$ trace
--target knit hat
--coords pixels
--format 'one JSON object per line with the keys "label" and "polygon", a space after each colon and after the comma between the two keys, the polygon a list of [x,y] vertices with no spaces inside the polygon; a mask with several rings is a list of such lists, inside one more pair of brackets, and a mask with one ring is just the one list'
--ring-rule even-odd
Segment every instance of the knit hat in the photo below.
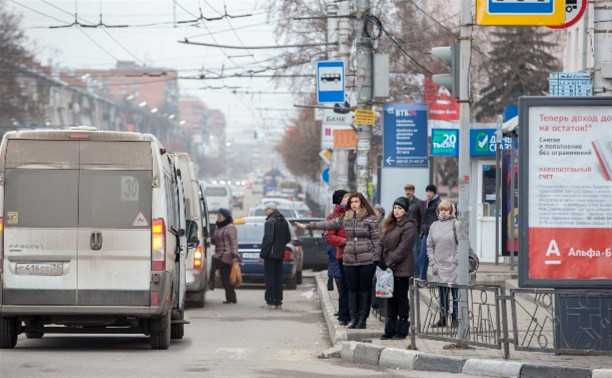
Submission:
{"label": "knit hat", "polygon": [[381,204],[375,204],[373,208],[384,216],[386,212],[384,208]]}
{"label": "knit hat", "polygon": [[435,185],[431,184],[429,184],[428,186],[427,184],[425,191],[428,192],[432,192],[436,194],[437,194],[437,189]]}
{"label": "knit hat", "polygon": [[230,211],[224,208],[220,208],[218,211],[218,213],[222,215],[227,219],[227,218],[231,218],[231,214]]}
{"label": "knit hat", "polygon": [[270,209],[277,210],[277,204],[274,202],[267,202],[265,203],[264,204],[264,209]]}
{"label": "knit hat", "polygon": [[334,192],[332,196],[332,203],[336,205],[339,205],[341,202],[344,195],[348,193],[347,191],[341,189],[334,191]]}
{"label": "knit hat", "polygon": [[409,211],[409,207],[410,205],[408,201],[405,197],[399,197],[394,201],[393,206],[397,205],[401,207],[407,212]]}

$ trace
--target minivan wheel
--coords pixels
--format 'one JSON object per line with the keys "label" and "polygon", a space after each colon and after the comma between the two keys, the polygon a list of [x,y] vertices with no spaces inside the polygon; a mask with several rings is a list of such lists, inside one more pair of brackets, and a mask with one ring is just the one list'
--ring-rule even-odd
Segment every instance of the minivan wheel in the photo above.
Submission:
{"label": "minivan wheel", "polygon": [[17,329],[17,323],[16,318],[12,317],[0,317],[0,349],[8,349],[13,348],[16,346],[18,334]]}
{"label": "minivan wheel", "polygon": [[161,323],[159,329],[155,330],[151,328],[150,335],[150,346],[154,349],[160,350],[164,350],[168,349],[170,345],[171,335],[171,310],[168,311],[164,318],[152,320]]}
{"label": "minivan wheel", "polygon": [[197,308],[201,308],[205,307],[206,289],[207,288],[205,288],[200,291],[195,293],[196,294],[190,302],[191,307]]}
{"label": "minivan wheel", "polygon": [[[184,335],[184,324],[182,323],[172,323],[171,326],[171,339],[176,340],[182,339]],[[184,318],[184,311],[181,311],[181,312],[180,316],[178,320],[183,320]]]}
{"label": "minivan wheel", "polygon": [[288,290],[296,290],[297,288],[297,277],[295,276],[288,281],[287,281],[286,285]]}

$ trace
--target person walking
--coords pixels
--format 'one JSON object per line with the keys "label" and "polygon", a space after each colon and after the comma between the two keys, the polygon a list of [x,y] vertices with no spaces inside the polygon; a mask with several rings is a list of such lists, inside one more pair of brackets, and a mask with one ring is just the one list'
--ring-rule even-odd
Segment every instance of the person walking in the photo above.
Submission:
{"label": "person walking", "polygon": [[438,219],[437,212],[437,208],[441,200],[437,193],[436,185],[431,184],[426,187],[426,200],[423,201],[424,215],[421,236],[421,245],[418,260],[418,275],[421,280],[427,280],[427,273],[429,262],[427,251],[427,239],[431,225]]}
{"label": "person walking", "polygon": [[421,235],[424,217],[424,210],[423,201],[415,196],[415,186],[408,182],[404,187],[405,196],[410,206],[409,207],[408,216],[413,219],[417,229],[417,234],[416,232],[412,256],[416,275],[419,276],[418,267],[418,258],[421,245],[420,235]]}
{"label": "person walking", "polygon": [[264,263],[265,295],[266,304],[262,308],[269,309],[282,309],[283,295],[283,258],[286,244],[291,241],[291,236],[288,223],[284,217],[277,209],[277,204],[273,202],[268,202],[264,204],[265,210],[267,216],[264,228],[264,234],[259,261]]}
{"label": "person walking", "polygon": [[298,227],[323,230],[337,230],[343,227],[347,234],[343,263],[349,287],[349,305],[351,321],[349,328],[365,328],[370,308],[370,292],[376,264],[381,260],[381,254],[380,233],[376,216],[372,207],[361,193],[352,193],[348,200],[350,208],[345,212],[344,216],[330,221],[314,222],[308,224],[296,223]]}
{"label": "person walking", "polygon": [[[347,236],[343,227],[336,230],[329,230],[325,231],[323,238],[326,251],[330,248],[329,253],[335,253],[335,257],[338,269],[340,275],[339,279],[335,279],[337,289],[339,293],[338,306],[338,313],[337,315],[340,325],[347,326],[350,320],[350,314],[348,300],[348,284],[345,273],[343,264],[344,252],[344,248]],[[336,190],[332,196],[332,201],[335,206],[326,218],[329,221],[344,216],[346,207],[350,194],[343,190]],[[332,259],[330,254],[330,268],[332,264]],[[329,269],[328,267],[328,275],[330,275]]]}
{"label": "person walking", "polygon": [[[237,299],[235,290],[230,281],[231,268],[234,260],[239,258],[238,252],[237,231],[230,213],[227,209],[221,208],[218,213],[215,232],[212,237],[212,242],[215,246],[215,252],[213,259],[221,273],[222,280],[225,291],[226,299],[223,303],[228,304],[237,303]],[[213,288],[214,286],[214,277],[213,279]]]}
{"label": "person walking", "polygon": [[387,300],[387,309],[384,333],[381,337],[382,340],[395,339],[405,339],[408,334],[410,324],[409,319],[410,306],[408,297],[409,281],[414,271],[412,252],[417,232],[417,228],[413,218],[409,215],[410,205],[408,199],[400,197],[393,202],[393,210],[385,220],[382,231],[382,258],[379,263],[379,268],[383,270],[389,268],[393,271],[394,283],[393,296]]}
{"label": "person walking", "polygon": [[[438,220],[431,225],[427,242],[427,252],[432,269],[433,277],[434,282],[445,284],[458,284],[458,261],[457,244],[454,230],[456,218],[453,209],[452,203],[448,201],[442,201],[438,207]],[[453,298],[452,326],[457,327],[458,295],[458,288],[439,287],[440,313],[440,320],[433,325],[435,327],[445,327],[448,323],[449,313],[448,309],[449,303],[449,292]]]}

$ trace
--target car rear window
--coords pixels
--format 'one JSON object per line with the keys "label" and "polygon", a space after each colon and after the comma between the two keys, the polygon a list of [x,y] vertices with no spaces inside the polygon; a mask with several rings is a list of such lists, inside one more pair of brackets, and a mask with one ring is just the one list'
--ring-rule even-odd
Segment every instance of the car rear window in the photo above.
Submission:
{"label": "car rear window", "polygon": [[[286,218],[294,218],[295,216],[294,212],[292,210],[286,209],[278,209],[279,212]],[[254,214],[251,215],[255,216],[267,216],[266,212],[265,214],[265,209],[261,208],[259,208],[255,210]]]}
{"label": "car rear window", "polygon": [[209,187],[205,189],[205,192],[206,196],[213,196],[220,197],[227,196],[227,190],[226,188],[218,187]]}
{"label": "car rear window", "polygon": [[265,223],[261,223],[248,223],[236,225],[237,230],[238,242],[240,244],[261,244],[264,234],[264,227]]}
{"label": "car rear window", "polygon": [[151,221],[152,171],[119,171],[97,170],[81,170],[79,202],[79,218],[81,227],[128,228],[143,228],[150,227]]}
{"label": "car rear window", "polygon": [[51,228],[78,228],[78,184],[79,170],[42,169],[5,169],[4,204],[4,227]]}

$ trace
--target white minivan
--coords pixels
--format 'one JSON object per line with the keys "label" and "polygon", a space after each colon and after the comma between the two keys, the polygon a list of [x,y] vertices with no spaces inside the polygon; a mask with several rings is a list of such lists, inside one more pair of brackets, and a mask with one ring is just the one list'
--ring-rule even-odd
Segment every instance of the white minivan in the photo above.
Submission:
{"label": "white minivan", "polygon": [[195,225],[186,225],[182,183],[176,161],[171,159],[155,136],[135,133],[100,131],[90,127],[77,127],[66,130],[8,132],[4,135],[0,149],[0,337],[0,348],[14,348],[20,332],[31,338],[40,338],[46,333],[128,333],[141,332],[150,336],[150,346],[155,349],[168,349],[171,338],[182,339],[184,332],[185,261],[187,245],[197,243]]}
{"label": "white minivan", "polygon": [[232,197],[231,190],[229,186],[224,184],[214,184],[204,183],[205,192],[204,193],[209,211],[213,213],[217,213],[220,208],[225,208],[231,212],[232,208]]}
{"label": "white minivan", "polygon": [[188,247],[186,266],[186,302],[195,307],[204,307],[205,303],[207,277],[211,267],[208,267],[210,259],[210,227],[208,221],[208,215],[205,202],[196,173],[198,170],[196,164],[192,161],[187,153],[180,152],[178,153],[171,153],[170,156],[178,160],[182,178],[184,185],[186,220],[197,223],[198,237],[198,245]]}

